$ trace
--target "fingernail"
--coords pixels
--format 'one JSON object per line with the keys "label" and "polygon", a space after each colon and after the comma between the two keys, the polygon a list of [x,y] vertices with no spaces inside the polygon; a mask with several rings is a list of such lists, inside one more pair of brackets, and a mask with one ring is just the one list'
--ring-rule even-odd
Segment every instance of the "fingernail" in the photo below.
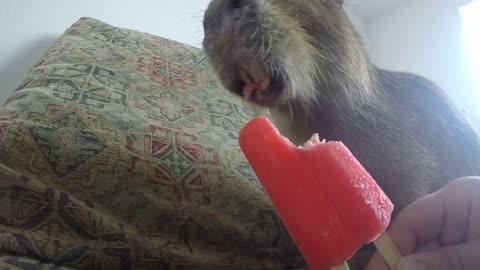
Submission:
{"label": "fingernail", "polygon": [[402,261],[401,261],[399,266],[398,269],[401,270],[426,270],[426,268],[424,264],[415,260],[404,260]]}

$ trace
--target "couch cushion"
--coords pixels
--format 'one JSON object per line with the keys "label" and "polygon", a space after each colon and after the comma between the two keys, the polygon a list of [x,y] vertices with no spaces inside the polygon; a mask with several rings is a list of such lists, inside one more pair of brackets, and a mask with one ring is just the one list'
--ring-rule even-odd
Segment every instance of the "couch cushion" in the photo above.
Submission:
{"label": "couch cushion", "polygon": [[118,28],[90,18],[81,18],[58,40],[32,70],[0,112],[0,254],[9,254],[0,257],[1,264],[42,269],[48,264],[79,269],[291,269],[302,265],[297,252],[237,144],[237,134],[243,124],[260,112],[256,108],[231,95],[220,86],[200,50],[169,40],[130,30]]}

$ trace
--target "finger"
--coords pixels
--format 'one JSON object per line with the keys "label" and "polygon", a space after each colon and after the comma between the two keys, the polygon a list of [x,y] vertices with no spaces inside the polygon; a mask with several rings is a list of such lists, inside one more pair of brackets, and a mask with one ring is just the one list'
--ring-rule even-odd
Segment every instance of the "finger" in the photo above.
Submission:
{"label": "finger", "polygon": [[458,180],[463,189],[467,190],[467,192],[470,192],[469,219],[468,231],[466,238],[469,240],[473,240],[480,239],[480,177],[468,177],[464,178]]}
{"label": "finger", "polygon": [[478,270],[480,267],[480,256],[478,256],[478,250],[480,250],[480,242],[471,242],[465,244],[447,247],[428,253],[421,253],[406,257],[401,260],[397,269],[400,270]]}
{"label": "finger", "polygon": [[[400,250],[403,255],[409,255],[414,253],[417,251],[417,242],[429,243],[434,241],[428,241],[428,239],[433,239],[440,234],[443,220],[444,206],[441,195],[440,193],[436,193],[419,200],[414,203],[400,212],[395,219],[388,230],[390,236]],[[382,256],[377,252],[376,252],[369,263],[367,270],[389,270]],[[421,236],[421,239],[417,239],[417,236]],[[420,243],[418,246],[423,246]]]}
{"label": "finger", "polygon": [[[464,241],[466,237],[464,232],[468,231],[467,239],[480,239],[480,234],[480,197],[475,195],[480,193],[480,178],[475,178],[471,177],[456,180],[451,183],[441,190],[431,195],[417,201],[399,213],[388,230],[392,240],[396,243],[403,255],[409,255],[417,252],[428,251],[443,245],[453,245],[458,244]],[[367,270],[379,270],[388,269],[382,257],[377,253],[372,257]]]}
{"label": "finger", "polygon": [[408,255],[416,252],[416,248],[432,242],[437,239],[441,232],[444,219],[445,207],[445,200],[442,191],[438,192],[423,198],[415,202],[411,205],[400,212],[394,220],[388,230],[391,237],[398,247],[403,255]]}
{"label": "finger", "polygon": [[[443,246],[449,246],[459,244],[467,241],[469,234],[469,228],[472,228],[475,224],[480,224],[478,221],[480,217],[473,208],[480,207],[480,201],[476,202],[474,200],[478,193],[480,193],[480,182],[478,178],[463,178],[457,180],[446,186],[442,193],[446,199],[445,204],[445,216],[442,233],[439,238]],[[475,232],[478,231],[478,225],[474,228]],[[469,239],[474,239],[473,237]]]}
{"label": "finger", "polygon": [[[480,200],[477,195],[480,193],[480,178],[462,178],[454,181],[450,183],[443,189],[431,195],[419,200],[399,213],[389,230],[391,237],[398,245],[402,253],[406,255],[414,253],[418,247],[440,240],[443,246],[459,244],[464,242],[468,239],[477,239],[472,237],[468,238],[469,234],[474,235],[478,237],[480,233],[477,228],[480,224],[480,214],[476,210],[474,214],[472,209],[480,210]],[[478,201],[478,204],[473,206],[475,197]],[[479,221],[472,225],[472,218]]]}
{"label": "finger", "polygon": [[443,247],[439,239],[435,241],[431,242],[417,247],[414,253],[416,253],[429,252],[440,248]]}

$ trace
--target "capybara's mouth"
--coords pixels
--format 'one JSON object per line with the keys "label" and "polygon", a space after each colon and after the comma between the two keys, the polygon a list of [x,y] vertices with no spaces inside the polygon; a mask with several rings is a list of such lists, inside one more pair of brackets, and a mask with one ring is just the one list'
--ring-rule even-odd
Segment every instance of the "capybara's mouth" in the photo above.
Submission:
{"label": "capybara's mouth", "polygon": [[266,105],[272,104],[276,102],[281,95],[284,90],[285,86],[284,78],[282,78],[278,75],[273,75],[268,72],[252,73],[249,70],[243,69],[238,74],[234,75],[237,77],[236,81],[233,86],[234,89],[229,89],[242,96],[246,99],[254,102]]}
{"label": "capybara's mouth", "polygon": [[284,31],[267,31],[265,17],[262,13],[259,2],[252,0],[243,1],[223,0],[213,0],[206,13],[204,21],[205,38],[203,44],[206,52],[221,81],[226,88],[250,101],[264,105],[274,105],[282,102],[288,94],[291,85],[283,50],[279,46],[288,34]]}

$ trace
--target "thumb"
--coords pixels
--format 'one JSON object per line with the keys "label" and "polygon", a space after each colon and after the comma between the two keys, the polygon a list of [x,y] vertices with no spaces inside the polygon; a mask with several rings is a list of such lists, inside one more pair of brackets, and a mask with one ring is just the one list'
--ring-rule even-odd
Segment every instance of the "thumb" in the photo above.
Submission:
{"label": "thumb", "polygon": [[478,253],[480,249],[480,242],[473,242],[460,245],[446,247],[426,253],[420,253],[405,257],[401,260],[396,270],[475,270],[480,269],[480,257]]}

